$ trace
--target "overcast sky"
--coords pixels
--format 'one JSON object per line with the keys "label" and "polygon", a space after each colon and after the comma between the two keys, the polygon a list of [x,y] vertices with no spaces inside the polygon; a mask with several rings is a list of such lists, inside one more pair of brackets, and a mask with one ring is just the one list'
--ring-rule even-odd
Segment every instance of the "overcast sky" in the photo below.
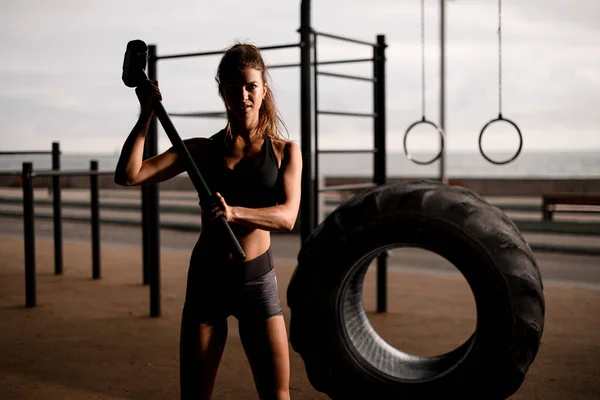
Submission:
{"label": "overcast sky", "polygon": [[[3,0],[0,4],[0,144],[2,150],[49,149],[51,141],[59,141],[64,152],[98,153],[118,151],[137,118],[138,104],[133,91],[121,82],[123,55],[128,41],[136,38],[157,46],[159,55],[223,49],[239,39],[261,46],[298,42],[300,1],[274,0],[165,1],[147,0]],[[565,149],[600,151],[600,0],[503,0],[503,115],[518,124],[524,136],[524,152]],[[387,35],[387,121],[389,150],[400,150],[405,129],[421,117],[421,69],[420,2],[391,0],[312,0],[313,27],[317,30],[374,42],[377,34]],[[497,0],[455,0],[447,2],[446,125],[449,151],[476,151],[479,132],[486,122],[498,116],[498,71]],[[219,57],[159,60],[158,76],[167,112],[220,111],[223,107],[217,93],[214,76]],[[372,111],[372,84],[321,77],[319,81],[319,103],[322,109],[365,112]],[[426,0],[426,118],[439,122],[439,0]],[[366,119],[320,116],[321,147],[364,148],[372,144],[372,122]],[[299,69],[271,70],[271,84],[292,140],[299,140]],[[318,56],[321,60],[370,56],[370,48],[320,39]],[[223,126],[223,120],[172,118],[182,138],[210,135]],[[484,139],[489,150],[513,150],[517,144],[515,132],[500,123]],[[410,145],[412,150],[433,150],[438,145],[431,130],[420,130],[411,135]],[[299,61],[298,49],[263,53],[269,63]],[[367,76],[373,73],[369,64],[322,69]],[[161,130],[160,151],[171,145]]]}

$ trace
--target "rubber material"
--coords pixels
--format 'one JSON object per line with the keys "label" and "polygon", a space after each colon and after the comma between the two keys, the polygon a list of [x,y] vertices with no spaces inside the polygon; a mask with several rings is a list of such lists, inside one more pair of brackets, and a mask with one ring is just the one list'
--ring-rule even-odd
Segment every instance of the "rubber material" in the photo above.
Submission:
{"label": "rubber material", "polygon": [[[341,205],[314,230],[303,245],[287,292],[288,304],[291,310],[290,339],[292,347],[303,358],[309,379],[314,388],[329,395],[333,399],[425,399],[450,398],[473,399],[505,399],[517,391],[538,351],[544,326],[545,303],[541,276],[532,252],[516,226],[503,212],[470,190],[433,181],[420,181],[383,186],[358,194]],[[473,292],[477,310],[477,325],[474,333],[464,344],[449,353],[434,357],[412,356],[392,347],[379,337],[368,321],[362,303],[362,282],[370,261],[382,251],[399,246],[416,246],[435,252],[455,265],[465,277]]]}

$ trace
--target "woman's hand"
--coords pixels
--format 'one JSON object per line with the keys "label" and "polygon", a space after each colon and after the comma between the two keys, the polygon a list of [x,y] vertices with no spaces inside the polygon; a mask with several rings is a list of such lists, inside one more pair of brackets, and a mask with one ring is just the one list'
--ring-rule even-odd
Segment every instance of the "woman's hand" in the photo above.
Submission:
{"label": "woman's hand", "polygon": [[138,86],[135,90],[137,96],[141,106],[142,113],[149,114],[153,113],[153,104],[155,99],[162,100],[162,95],[158,87],[158,81],[153,81],[147,80]]}
{"label": "woman's hand", "polygon": [[228,205],[223,197],[220,193],[216,192],[214,196],[214,200],[206,207],[202,209],[202,215],[210,220],[213,220],[221,216],[223,216],[227,222],[231,222],[233,217],[232,208]]}

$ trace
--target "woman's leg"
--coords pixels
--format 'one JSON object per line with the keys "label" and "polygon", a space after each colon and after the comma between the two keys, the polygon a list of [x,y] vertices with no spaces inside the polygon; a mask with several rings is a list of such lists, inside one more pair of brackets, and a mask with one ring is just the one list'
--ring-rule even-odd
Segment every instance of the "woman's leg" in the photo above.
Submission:
{"label": "woman's leg", "polygon": [[210,400],[213,390],[218,368],[223,352],[227,338],[227,320],[224,319],[212,324],[200,323],[183,315],[180,338],[180,384],[182,400]]}
{"label": "woman's leg", "polygon": [[282,315],[276,315],[264,320],[242,319],[239,323],[239,332],[242,343],[250,364],[258,393],[261,400],[290,400],[289,386],[290,372],[289,349],[285,323]]}

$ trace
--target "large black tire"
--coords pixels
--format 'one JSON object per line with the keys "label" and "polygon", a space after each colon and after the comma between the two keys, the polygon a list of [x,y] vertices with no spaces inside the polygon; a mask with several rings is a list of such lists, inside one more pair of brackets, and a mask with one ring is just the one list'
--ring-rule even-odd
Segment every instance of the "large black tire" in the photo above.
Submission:
{"label": "large black tire", "polygon": [[[329,395],[333,399],[448,399],[453,398],[486,400],[505,399],[517,391],[538,351],[544,324],[545,304],[541,276],[532,252],[517,228],[504,213],[467,188],[447,186],[435,181],[421,181],[378,187],[355,196],[341,205],[317,227],[303,245],[287,292],[288,304],[291,310],[290,339],[292,347],[303,358],[309,379],[314,388]],[[474,334],[460,347],[446,354],[434,357],[413,356],[395,349],[378,336],[367,319],[362,302],[362,283],[370,261],[384,250],[405,245],[424,248],[446,258],[464,275],[473,292],[477,311],[477,324]]]}

